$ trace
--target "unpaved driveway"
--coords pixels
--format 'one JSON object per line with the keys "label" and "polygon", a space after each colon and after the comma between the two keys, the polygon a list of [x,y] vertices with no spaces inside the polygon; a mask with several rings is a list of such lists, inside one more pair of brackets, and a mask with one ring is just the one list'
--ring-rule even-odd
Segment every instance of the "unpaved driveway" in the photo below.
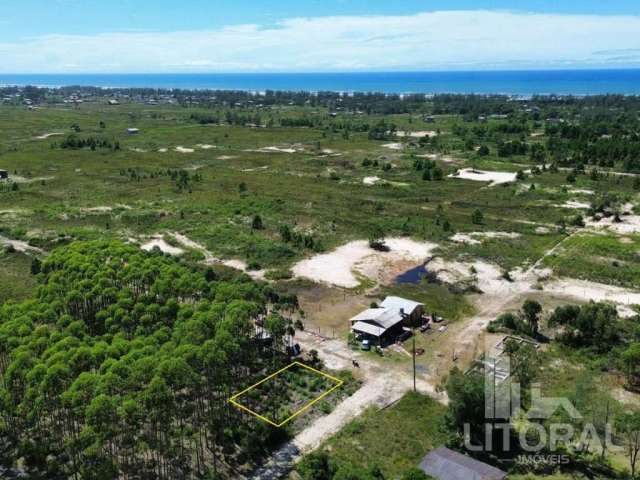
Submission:
{"label": "unpaved driveway", "polygon": [[[269,462],[254,472],[249,478],[260,480],[272,480],[286,477],[296,460],[303,454],[315,449],[325,440],[339,431],[349,422],[360,415],[363,411],[372,406],[382,408],[392,404],[413,388],[413,377],[405,364],[395,365],[380,364],[361,352],[351,350],[343,339],[326,339],[304,332],[296,334],[296,340],[305,351],[316,350],[327,367],[331,369],[353,369],[355,375],[363,381],[361,388],[338,405],[329,415],[319,418],[273,454]],[[447,399],[445,394],[437,393],[430,377],[418,373],[416,381],[417,390],[446,403]],[[357,360],[360,368],[353,368],[352,360]]]}

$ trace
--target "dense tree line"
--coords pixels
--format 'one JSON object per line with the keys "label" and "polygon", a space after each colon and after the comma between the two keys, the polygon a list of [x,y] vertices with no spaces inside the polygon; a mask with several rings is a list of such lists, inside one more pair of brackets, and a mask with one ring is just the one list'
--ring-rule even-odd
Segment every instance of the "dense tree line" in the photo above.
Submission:
{"label": "dense tree line", "polygon": [[73,134],[68,136],[60,142],[59,146],[63,149],[71,149],[76,150],[88,148],[93,151],[97,149],[106,149],[115,151],[120,150],[120,145],[119,141],[112,141],[107,139],[91,136],[83,138]]}
{"label": "dense tree line", "polygon": [[[72,244],[53,251],[37,268],[39,286],[33,299],[20,303],[7,303],[0,308],[0,446],[0,463],[9,465],[21,458],[23,467],[35,478],[75,478],[98,479],[127,478],[230,478],[233,466],[249,463],[286,433],[282,430],[272,429],[240,413],[226,402],[230,395],[248,383],[278,356],[264,354],[265,345],[255,340],[256,320],[271,314],[280,299],[268,286],[256,284],[244,275],[230,281],[216,280],[214,275],[200,273],[160,253],[146,253],[131,245],[97,241]],[[276,337],[289,330],[275,327],[272,336],[275,345],[287,343]],[[268,320],[267,327],[282,323]]]}

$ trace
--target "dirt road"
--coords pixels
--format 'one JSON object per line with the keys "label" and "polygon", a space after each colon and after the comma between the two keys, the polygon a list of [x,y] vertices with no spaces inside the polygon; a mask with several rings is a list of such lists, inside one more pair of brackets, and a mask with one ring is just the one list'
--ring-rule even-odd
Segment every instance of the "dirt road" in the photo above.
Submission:
{"label": "dirt road", "polygon": [[[350,421],[357,417],[369,407],[385,407],[396,402],[407,392],[413,388],[413,376],[404,364],[390,366],[381,364],[362,352],[352,351],[343,339],[326,339],[304,332],[296,334],[296,340],[305,351],[316,350],[327,367],[331,369],[352,369],[355,375],[363,381],[361,388],[341,403],[329,414],[318,419],[300,433],[291,441],[281,447],[272,457],[269,462],[255,472],[249,477],[256,480],[270,480],[284,478],[291,470],[296,460],[303,454],[315,449],[325,440],[340,430]],[[437,392],[431,378],[424,374],[418,373],[416,381],[417,390],[446,403],[446,395]],[[352,360],[357,360],[360,368],[353,368]]]}

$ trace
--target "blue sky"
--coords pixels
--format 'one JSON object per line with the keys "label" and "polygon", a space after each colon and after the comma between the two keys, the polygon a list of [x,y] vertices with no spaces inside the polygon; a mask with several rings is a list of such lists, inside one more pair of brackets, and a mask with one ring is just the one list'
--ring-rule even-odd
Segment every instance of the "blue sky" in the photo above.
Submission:
{"label": "blue sky", "polygon": [[640,6],[637,0],[384,0],[153,0],[19,0],[3,4],[0,23],[0,73],[157,72],[407,70],[540,68],[640,67]]}

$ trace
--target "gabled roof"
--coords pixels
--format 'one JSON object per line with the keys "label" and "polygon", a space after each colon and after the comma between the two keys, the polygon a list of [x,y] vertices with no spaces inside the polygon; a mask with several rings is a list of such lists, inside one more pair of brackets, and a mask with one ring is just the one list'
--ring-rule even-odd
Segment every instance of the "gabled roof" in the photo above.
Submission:
{"label": "gabled roof", "polygon": [[385,312],[385,308],[370,308],[362,312],[351,318],[351,322],[364,321],[369,321],[374,320],[380,316],[381,314]]}
{"label": "gabled roof", "polygon": [[426,455],[420,464],[420,469],[428,475],[432,476],[439,480],[502,480],[506,477],[507,473],[494,467],[461,454],[444,447],[440,447]]}
{"label": "gabled roof", "polygon": [[352,329],[356,331],[372,335],[378,337],[382,336],[386,330],[386,329],[367,323],[360,321],[353,323]]}
{"label": "gabled roof", "polygon": [[404,313],[409,315],[413,313],[415,309],[424,305],[420,303],[399,297],[393,296],[389,296],[381,303],[381,307],[396,310],[398,313],[402,308],[404,311]]}
{"label": "gabled roof", "polygon": [[387,308],[370,308],[351,318],[351,322],[364,322],[373,323],[385,329],[389,329],[403,320],[399,312],[399,310]]}

